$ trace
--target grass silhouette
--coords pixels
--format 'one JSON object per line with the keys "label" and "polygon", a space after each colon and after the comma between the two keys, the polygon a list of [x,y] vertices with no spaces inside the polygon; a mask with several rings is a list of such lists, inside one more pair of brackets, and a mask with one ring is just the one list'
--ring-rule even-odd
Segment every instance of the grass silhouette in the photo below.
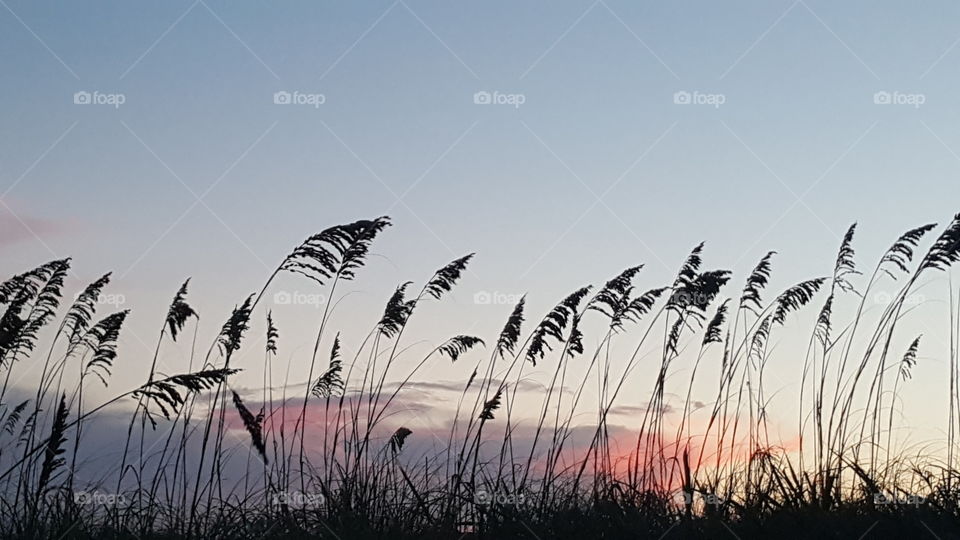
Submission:
{"label": "grass silhouette", "polygon": [[[261,289],[237,305],[203,355],[195,348],[199,315],[188,303],[188,281],[178,289],[163,322],[144,383],[95,405],[84,401],[91,384],[107,385],[128,311],[98,315],[97,298],[109,285],[110,273],[89,285],[67,306],[64,282],[71,260],[55,260],[0,282],[0,369],[5,372],[0,395],[0,534],[17,538],[306,537],[329,538],[719,538],[960,537],[959,481],[955,450],[960,419],[958,307],[951,296],[947,454],[897,455],[891,436],[898,393],[917,365],[923,342],[917,335],[906,350],[894,350],[894,335],[921,276],[946,270],[960,259],[960,213],[914,262],[933,224],[906,231],[880,258],[859,291],[853,226],[845,233],[830,276],[802,281],[773,296],[767,293],[775,252],[764,255],[733,299],[719,298],[732,280],[730,271],[704,268],[702,243],[689,252],[671,284],[635,289],[642,266],[629,267],[600,286],[577,288],[539,320],[529,318],[524,297],[517,301],[498,336],[453,335],[417,361],[402,360],[404,332],[422,302],[443,300],[467,269],[473,254],[458,258],[436,271],[417,292],[410,281],[398,286],[352,358],[344,358],[339,333],[325,350],[335,289],[361,272],[374,240],[391,224],[387,216],[331,227],[305,240],[280,263]],[[267,311],[263,365],[236,365],[235,358],[273,281],[281,273],[298,273],[325,291],[327,299],[314,342],[306,384],[274,384],[272,366],[283,336]],[[393,407],[433,361],[464,362],[479,356],[463,383],[443,450],[420,456],[408,455],[415,431],[391,423]],[[806,349],[788,352],[799,381],[796,448],[784,449],[771,437],[765,376],[775,336],[784,331],[792,313],[820,307],[808,337]],[[94,486],[76,484],[84,432],[102,411],[130,405],[117,473]],[[188,337],[194,325],[189,371],[171,376],[157,372],[157,360],[164,346]],[[514,409],[527,367],[545,367],[548,377],[537,408]],[[649,396],[633,417],[629,441],[618,436],[610,418],[625,394]],[[10,403],[12,372],[41,365],[39,384],[28,400]],[[699,368],[716,358],[720,366],[713,399],[703,404],[692,399]],[[898,288],[876,321],[865,318],[866,302],[880,282]],[[230,380],[241,369],[263,375],[260,395],[243,394]],[[682,408],[668,404],[670,377],[689,358],[689,378],[679,383]],[[245,447],[230,446],[225,438],[235,414],[249,438]],[[638,390],[628,377],[639,369],[654,375],[653,388]],[[245,459],[243,481],[231,484],[227,469]],[[841,302],[856,308],[851,320],[834,320]],[[46,327],[57,327],[44,352],[38,337]],[[584,346],[587,328],[600,329],[594,349]],[[578,379],[568,367],[575,362],[586,368]],[[584,412],[592,418],[584,432]]]}

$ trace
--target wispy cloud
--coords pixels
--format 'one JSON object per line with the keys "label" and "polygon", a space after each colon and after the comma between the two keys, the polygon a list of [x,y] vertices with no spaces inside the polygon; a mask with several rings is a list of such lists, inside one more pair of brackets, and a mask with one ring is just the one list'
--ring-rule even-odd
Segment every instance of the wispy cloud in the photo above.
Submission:
{"label": "wispy cloud", "polygon": [[0,207],[0,247],[8,247],[20,243],[44,240],[52,236],[61,234],[70,228],[67,223],[60,220],[54,220],[33,216],[26,212],[15,209],[8,203]]}

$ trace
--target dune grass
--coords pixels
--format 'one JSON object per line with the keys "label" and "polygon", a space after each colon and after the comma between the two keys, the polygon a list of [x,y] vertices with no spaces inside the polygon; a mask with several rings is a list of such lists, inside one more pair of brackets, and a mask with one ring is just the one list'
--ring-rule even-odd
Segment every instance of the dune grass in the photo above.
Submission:
{"label": "dune grass", "polygon": [[[898,325],[911,309],[908,301],[921,279],[948,269],[960,259],[960,213],[933,238],[933,223],[907,231],[863,274],[854,260],[854,226],[846,233],[828,275],[803,281],[775,294],[767,291],[775,253],[766,254],[738,285],[728,270],[704,268],[702,243],[682,261],[673,282],[638,288],[642,266],[631,267],[598,286],[577,288],[540,319],[530,317],[523,298],[513,306],[498,336],[452,335],[418,360],[400,359],[410,339],[404,333],[423,302],[442,302],[468,268],[472,254],[447,263],[418,287],[408,281],[397,287],[366,337],[345,358],[338,333],[329,327],[337,290],[361,272],[374,241],[391,223],[384,217],[331,227],[305,240],[283,259],[258,292],[240,301],[207,348],[196,342],[200,318],[189,302],[188,282],[179,287],[159,330],[153,358],[145,362],[143,383],[96,404],[85,395],[92,385],[108,385],[127,311],[97,314],[97,298],[110,284],[108,273],[74,296],[63,288],[71,260],[52,261],[0,283],[0,491],[0,535],[19,538],[189,537],[448,538],[759,538],[960,537],[957,464],[959,307],[950,291],[950,359],[946,452],[907,454],[893,442],[898,396],[917,365],[924,341],[916,335],[904,351],[895,348]],[[274,381],[273,368],[283,335],[263,301],[277,275],[300,274],[328,298],[311,349],[307,381]],[[430,364],[457,361],[465,376],[445,445],[430,454],[408,455],[416,430],[391,424],[395,405],[414,381],[429,379]],[[115,471],[98,484],[78,484],[85,433],[104,411],[128,411]],[[180,374],[161,374],[156,364],[165,346],[192,338],[189,368]],[[769,362],[782,362],[794,369],[799,390],[793,397],[769,393],[765,377]],[[770,415],[772,403],[796,399],[796,448],[785,448],[770,425],[795,421]],[[520,385],[533,367],[547,374],[537,407],[515,410]],[[262,365],[238,365],[235,357],[252,328],[265,332]],[[630,395],[646,400],[629,423],[630,440],[618,436],[611,412]],[[26,401],[11,401],[19,371],[39,368],[39,382]],[[694,400],[694,385],[708,365],[720,367],[709,401]],[[262,376],[262,389],[251,395],[231,384],[239,369]],[[894,291],[879,317],[865,317],[866,304],[880,286]],[[785,333],[805,336],[806,348],[775,352],[772,342]],[[817,314],[811,327],[789,326],[802,309]],[[237,421],[249,438],[240,447],[226,437]],[[246,474],[237,482],[226,473],[240,459]],[[651,375],[653,387],[637,388],[635,373]],[[840,304],[854,315],[834,321]]]}

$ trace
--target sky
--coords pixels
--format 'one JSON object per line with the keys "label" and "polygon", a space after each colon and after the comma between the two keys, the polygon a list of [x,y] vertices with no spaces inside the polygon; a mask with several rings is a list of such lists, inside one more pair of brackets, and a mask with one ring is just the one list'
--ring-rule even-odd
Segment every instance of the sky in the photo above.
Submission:
{"label": "sky", "polygon": [[[191,277],[191,301],[201,314],[200,343],[209,343],[233,306],[260,287],[284,256],[306,236],[334,224],[389,214],[395,224],[376,243],[369,265],[348,288],[333,323],[358,344],[398,282],[424,282],[436,268],[465,253],[478,253],[462,283],[444,303],[423,308],[411,339],[433,343],[457,332],[494,338],[518,296],[527,293],[531,313],[544,313],[560,298],[581,285],[601,283],[629,265],[645,264],[639,280],[649,288],[670,281],[689,249],[704,240],[706,267],[733,269],[735,285],[767,250],[778,250],[771,289],[781,289],[802,279],[829,274],[842,234],[856,221],[858,262],[870,267],[900,232],[927,222],[946,223],[960,208],[960,70],[960,5],[945,1],[916,5],[878,1],[628,2],[615,0],[538,2],[391,1],[266,3],[205,1],[49,3],[1,0],[0,9],[0,273],[7,276],[60,256],[75,258],[68,290],[76,291],[108,270],[115,274],[104,309],[132,309],[112,382],[118,389],[138,385],[170,299],[184,278]],[[927,289],[931,302],[913,314],[903,341],[923,330],[931,345],[908,391],[918,396],[917,416],[947,398],[943,372],[949,357],[945,273]],[[281,354],[302,372],[326,292],[303,280],[284,275],[268,295],[282,331]],[[182,342],[163,351],[168,372],[184,371],[190,343]],[[466,377],[462,365],[433,368],[431,377],[455,381]],[[797,368],[771,368],[788,387]],[[250,338],[249,363],[262,361],[262,347]]]}

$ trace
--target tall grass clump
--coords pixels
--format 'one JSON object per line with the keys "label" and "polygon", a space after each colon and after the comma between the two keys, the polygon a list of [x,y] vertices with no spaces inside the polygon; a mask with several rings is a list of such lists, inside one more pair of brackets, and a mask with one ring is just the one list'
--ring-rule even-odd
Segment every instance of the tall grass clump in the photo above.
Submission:
{"label": "tall grass clump", "polygon": [[[283,258],[263,283],[228,312],[201,316],[190,304],[187,279],[177,288],[164,318],[158,318],[153,355],[128,357],[119,344],[130,312],[98,313],[100,295],[111,285],[109,272],[66,299],[70,259],[50,261],[0,282],[0,535],[21,538],[64,537],[209,538],[313,536],[322,538],[603,537],[662,537],[670,532],[690,538],[826,535],[858,537],[883,523],[883,535],[924,534],[954,538],[960,524],[956,462],[960,411],[960,292],[948,287],[944,321],[951,339],[943,347],[913,331],[905,334],[917,290],[935,285],[960,259],[960,213],[930,241],[934,223],[907,230],[871,266],[861,266],[855,246],[856,225],[850,226],[822,275],[772,291],[776,252],[767,252],[743,278],[706,264],[706,245],[695,245],[668,281],[640,286],[645,267],[637,263],[598,283],[578,286],[539,317],[527,295],[503,311],[500,332],[484,338],[464,330],[427,349],[409,337],[445,303],[469,270],[473,253],[456,258],[426,276],[399,283],[366,327],[337,329],[335,313],[347,284],[358,279],[391,219],[384,216],[329,228],[307,238]],[[944,439],[917,448],[897,434],[905,426],[903,393],[917,370],[943,370],[944,389],[930,389],[945,406]],[[279,308],[263,302],[279,277],[305,280],[324,300],[308,350],[286,350]],[[410,396],[420,388],[440,388],[453,396],[453,413],[426,412],[444,433],[420,426],[423,415],[410,415]],[[110,378],[116,369],[137,373],[136,384],[115,390]],[[434,375],[443,363],[462,374],[451,386]],[[221,321],[207,347],[200,336],[210,317]],[[792,374],[790,383],[771,387],[771,370]],[[166,372],[172,349],[185,354],[173,375]],[[106,451],[95,443],[93,434],[113,436]],[[29,373],[37,387],[24,387],[20,379]],[[870,303],[881,291],[888,302]]]}

